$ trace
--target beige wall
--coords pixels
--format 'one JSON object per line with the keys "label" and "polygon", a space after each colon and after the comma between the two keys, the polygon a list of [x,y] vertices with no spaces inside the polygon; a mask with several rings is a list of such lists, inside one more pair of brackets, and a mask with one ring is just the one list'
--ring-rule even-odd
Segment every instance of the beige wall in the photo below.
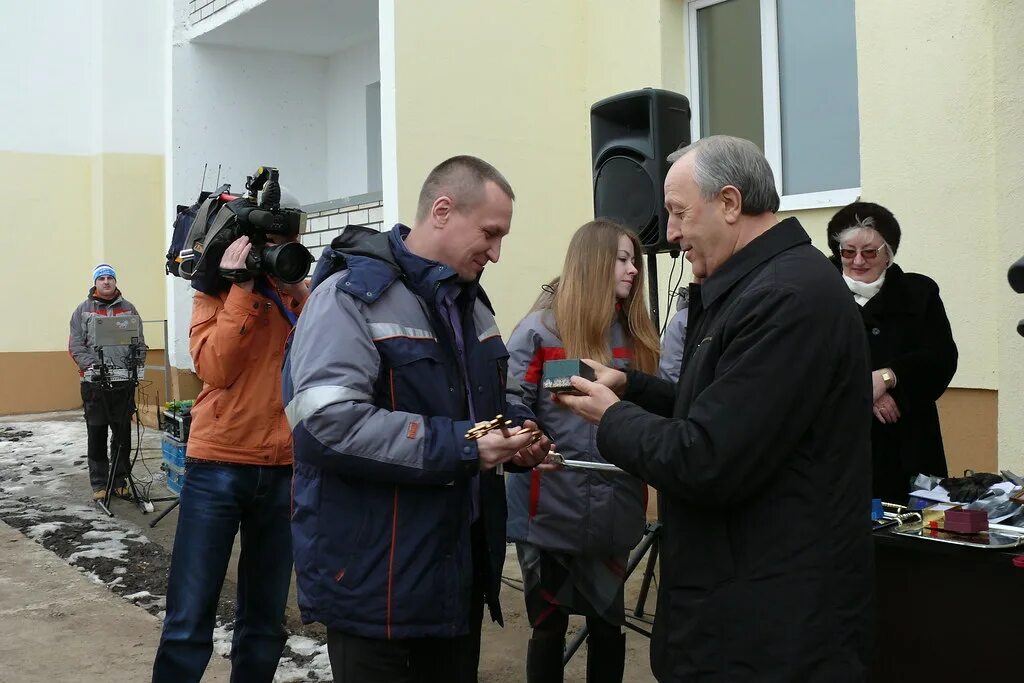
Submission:
{"label": "beige wall", "polygon": [[[163,157],[154,155],[103,154],[99,155],[65,155],[1,152],[0,157],[0,187],[19,200],[5,204],[5,248],[0,251],[0,268],[12,283],[25,283],[31,293],[27,305],[12,308],[0,330],[0,414],[47,411],[75,407],[79,402],[77,369],[67,354],[70,318],[75,307],[87,297],[94,265],[106,261],[115,267],[123,294],[137,306],[144,320],[163,320],[165,307],[162,256],[164,252],[163,185]],[[163,348],[162,325],[150,323],[144,326],[149,346]]]}
{"label": "beige wall", "polygon": [[956,0],[912,0],[895,3],[882,0],[857,2],[857,27],[863,199],[887,205],[899,219],[904,233],[897,259],[905,269],[929,275],[938,282],[960,351],[960,362],[953,386],[998,389],[997,349],[999,292],[1006,287],[1005,266],[997,256],[998,229],[995,223],[994,150],[992,99],[993,55],[990,3],[960,2]]}
{"label": "beige wall", "polygon": [[[398,185],[399,212],[404,221],[411,221],[420,184],[432,165],[453,154],[470,153],[490,161],[507,176],[517,194],[512,234],[503,246],[501,263],[489,269],[484,282],[497,310],[500,325],[507,333],[529,306],[541,283],[558,274],[572,231],[593,217],[590,153],[589,108],[595,101],[622,91],[649,86],[681,90],[684,84],[682,3],[641,0],[581,0],[481,3],[470,0],[454,0],[442,3],[395,3]],[[676,50],[663,51],[662,33],[675,37]]]}
{"label": "beige wall", "polygon": [[1024,473],[1024,339],[1015,332],[1017,322],[1024,317],[1024,296],[1013,293],[1006,284],[1005,273],[1008,266],[1024,254],[1024,229],[1021,224],[1024,213],[1024,136],[1021,129],[1024,110],[1024,2],[994,2],[991,7],[993,29],[990,49],[996,57],[993,61],[992,119],[994,134],[993,176],[992,183],[995,197],[993,221],[998,233],[995,261],[995,277],[999,310],[997,331],[999,380],[999,461],[1001,466]]}
{"label": "beige wall", "polygon": [[[1024,342],[1013,329],[1024,313],[1024,303],[1006,287],[1005,268],[1024,252],[1024,233],[1018,226],[1024,203],[1024,138],[1019,132],[1024,86],[1024,3],[947,0],[858,0],[856,7],[863,200],[880,202],[895,211],[905,230],[898,260],[906,269],[927,274],[939,283],[960,351],[960,368],[940,406],[952,468],[995,465],[997,442],[1000,465],[1024,468],[1024,410]],[[652,85],[686,93],[683,1],[632,0],[494,3],[454,0],[442,3],[395,3],[398,195],[401,217],[410,221],[421,180],[432,165],[452,153],[472,153],[489,160],[508,176],[518,195],[512,235],[506,243],[501,263],[489,269],[485,282],[506,332],[527,309],[540,283],[557,273],[571,232],[592,215],[588,108],[597,100],[618,92]],[[825,225],[838,207],[795,212],[818,247],[825,249]],[[670,260],[665,255],[659,259],[663,298]]]}
{"label": "beige wall", "polygon": [[[93,266],[106,260],[118,271],[118,283],[126,297],[136,305],[144,319],[163,319],[165,306],[162,257],[165,250],[163,208],[163,160],[160,156],[111,154],[92,156],[53,155],[0,152],[0,184],[10,196],[21,199],[6,204],[5,248],[0,251],[0,269],[8,275],[10,282],[27,282],[32,290],[40,287],[46,296],[32,296],[32,305],[21,308],[0,327],[0,353],[67,350],[70,314],[89,292]],[[153,347],[163,347],[162,334],[150,334],[148,341]]]}
{"label": "beige wall", "polygon": [[[978,418],[975,427],[990,430],[998,419],[999,465],[1024,470],[1024,410],[1024,341],[1014,331],[1018,319],[1024,316],[1024,301],[1008,290],[1006,268],[1024,253],[1024,234],[1019,225],[1024,202],[1024,142],[1019,129],[1024,106],[1024,4],[1009,2],[961,2],[957,0],[857,0],[857,27],[863,199],[886,204],[898,217],[904,230],[898,261],[908,270],[925,273],[938,281],[960,353],[959,368],[951,386],[966,389],[998,389],[997,410],[988,411],[982,420],[974,410],[959,419]],[[976,431],[978,450],[995,448],[994,433]],[[943,410],[944,431],[952,412]]]}

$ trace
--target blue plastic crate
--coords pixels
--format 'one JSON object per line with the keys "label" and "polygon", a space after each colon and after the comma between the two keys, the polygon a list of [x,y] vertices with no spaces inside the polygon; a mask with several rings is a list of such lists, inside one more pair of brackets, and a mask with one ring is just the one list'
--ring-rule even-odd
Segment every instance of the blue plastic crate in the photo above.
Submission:
{"label": "blue plastic crate", "polygon": [[162,453],[163,461],[169,466],[180,471],[184,471],[187,446],[186,444],[165,433],[162,437]]}
{"label": "blue plastic crate", "polygon": [[165,467],[167,479],[166,485],[169,491],[176,495],[180,495],[184,480],[185,474],[183,469],[174,468],[173,466],[167,465]]}

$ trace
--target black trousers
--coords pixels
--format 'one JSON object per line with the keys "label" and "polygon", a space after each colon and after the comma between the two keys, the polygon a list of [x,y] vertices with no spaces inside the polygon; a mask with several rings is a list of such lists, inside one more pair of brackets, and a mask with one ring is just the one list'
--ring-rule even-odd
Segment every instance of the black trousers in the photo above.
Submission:
{"label": "black trousers", "polygon": [[476,683],[480,654],[481,629],[484,609],[486,580],[488,575],[486,545],[483,537],[482,524],[478,523],[472,529],[474,574],[469,619],[469,633],[455,638],[419,638],[399,640],[382,640],[358,637],[328,628],[328,651],[335,683]]}
{"label": "black trousers", "polygon": [[[92,383],[84,382],[80,384],[88,435],[88,460],[90,483],[93,491],[105,490],[111,461],[117,456],[114,487],[124,486],[130,466],[131,446],[131,415],[135,412],[134,389],[131,385],[105,390]],[[108,428],[110,437],[108,448]]]}

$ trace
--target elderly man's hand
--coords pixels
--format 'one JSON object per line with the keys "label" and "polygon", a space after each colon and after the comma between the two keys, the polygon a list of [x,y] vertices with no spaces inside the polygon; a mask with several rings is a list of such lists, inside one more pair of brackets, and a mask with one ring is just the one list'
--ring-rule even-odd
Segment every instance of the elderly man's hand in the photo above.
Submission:
{"label": "elderly man's hand", "polygon": [[[552,441],[546,435],[541,434],[540,438],[534,443],[520,450],[511,460],[512,463],[521,467],[530,468],[540,464],[545,458],[553,445]],[[522,430],[539,430],[538,424],[531,420],[526,420],[523,425]]]}
{"label": "elderly man's hand", "polygon": [[621,397],[624,393],[626,388],[627,378],[625,373],[617,369],[611,368],[591,359],[582,359],[584,363],[594,369],[596,377],[596,382],[609,388],[614,392],[616,396]]}
{"label": "elderly man's hand", "polygon": [[[577,376],[571,378],[573,387],[584,395],[554,394],[554,401],[564,406],[574,413],[593,424],[598,424],[608,408],[620,401],[615,392],[605,384],[600,382],[592,382]],[[612,371],[623,375],[623,387],[625,375],[618,371]],[[598,378],[602,378],[599,373]]]}

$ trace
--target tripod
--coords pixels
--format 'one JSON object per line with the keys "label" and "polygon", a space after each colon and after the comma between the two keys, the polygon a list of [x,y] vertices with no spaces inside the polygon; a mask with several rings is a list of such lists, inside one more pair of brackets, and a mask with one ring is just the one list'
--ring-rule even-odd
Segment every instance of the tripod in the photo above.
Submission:
{"label": "tripod", "polygon": [[[119,471],[122,457],[130,457],[121,446],[121,438],[127,439],[130,451],[131,434],[130,429],[130,419],[133,412],[133,400],[125,401],[124,415],[119,415],[116,422],[111,416],[110,395],[116,392],[122,392],[129,388],[133,397],[138,385],[138,366],[134,361],[139,349],[133,344],[130,350],[130,373],[127,380],[117,382],[117,387],[112,380],[110,370],[104,361],[104,352],[102,347],[98,347],[99,365],[99,385],[103,394],[102,401],[107,423],[114,433],[115,446],[109,460],[104,499],[97,501],[97,505],[110,517],[114,516],[111,506],[116,481],[119,477]],[[130,498],[144,514],[154,511],[152,502],[140,494],[139,487],[131,473],[135,461],[130,459],[124,473],[125,483],[130,492]],[[125,429],[129,430],[127,434],[120,434]]]}
{"label": "tripod", "polygon": [[[632,615],[627,614],[624,626],[646,637],[651,637],[651,632],[632,622],[638,621],[645,625],[650,625],[654,622],[647,618],[645,610],[650,588],[658,558],[661,533],[661,522],[655,521],[647,523],[644,534],[640,542],[631,553],[627,565],[624,580],[624,584],[647,555],[647,561],[641,586]],[[588,635],[588,629],[585,623],[567,644],[563,656],[563,666],[567,665]]]}

